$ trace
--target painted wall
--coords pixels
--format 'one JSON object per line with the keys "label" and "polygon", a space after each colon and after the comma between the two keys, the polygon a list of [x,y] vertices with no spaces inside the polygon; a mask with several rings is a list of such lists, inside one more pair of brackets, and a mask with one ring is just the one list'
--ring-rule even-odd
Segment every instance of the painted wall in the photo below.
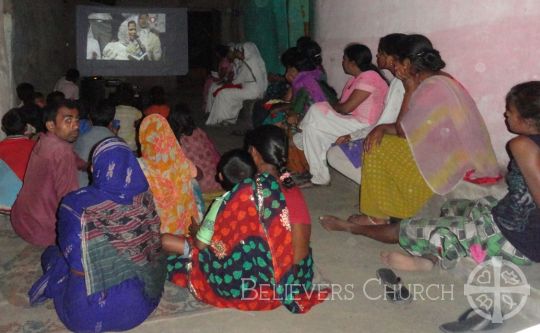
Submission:
{"label": "painted wall", "polygon": [[32,83],[37,91],[47,94],[52,90],[56,81],[65,73],[68,68],[75,66],[75,32],[74,1],[56,0],[41,1],[27,0],[13,0],[13,13],[12,60],[13,76],[15,84],[26,82]]}
{"label": "painted wall", "polygon": [[342,51],[345,45],[351,42],[359,42],[368,45],[375,54],[379,37],[393,32],[412,33],[421,33],[430,38],[447,64],[446,70],[462,83],[469,91],[475,100],[489,128],[493,144],[501,165],[505,165],[508,160],[504,147],[507,140],[512,136],[506,129],[503,116],[505,94],[514,84],[525,81],[540,80],[540,0],[491,0],[487,1],[449,0],[342,0],[338,1],[324,0],[315,0],[315,38],[322,46],[325,67],[328,73],[330,83],[337,89],[342,90],[346,77],[341,68]]}

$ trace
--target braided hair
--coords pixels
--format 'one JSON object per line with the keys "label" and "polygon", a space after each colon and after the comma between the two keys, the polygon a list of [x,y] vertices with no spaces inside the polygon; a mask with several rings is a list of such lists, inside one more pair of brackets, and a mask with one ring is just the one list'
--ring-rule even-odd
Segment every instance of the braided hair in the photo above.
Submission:
{"label": "braided hair", "polygon": [[265,162],[276,167],[283,187],[290,188],[296,185],[286,167],[288,156],[288,141],[287,136],[284,130],[276,126],[270,125],[264,125],[256,128],[246,134],[245,141],[245,147],[248,148],[251,146],[257,150]]}

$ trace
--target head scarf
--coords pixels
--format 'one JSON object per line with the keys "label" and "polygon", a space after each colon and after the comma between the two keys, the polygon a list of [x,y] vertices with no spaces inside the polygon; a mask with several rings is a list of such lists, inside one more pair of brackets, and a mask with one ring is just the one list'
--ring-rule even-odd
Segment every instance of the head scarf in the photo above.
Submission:
{"label": "head scarf", "polygon": [[101,142],[94,150],[92,160],[92,187],[98,190],[104,198],[120,204],[130,204],[135,196],[143,192],[147,191],[149,187],[144,174],[141,169],[135,157],[125,142],[118,138],[111,138]]}
{"label": "head scarf", "polygon": [[196,171],[194,164],[186,157],[165,118],[160,115],[154,114],[144,118],[141,124],[139,134],[142,156],[144,163],[144,172],[150,185],[161,221],[161,233],[184,234],[191,221],[191,217],[198,218],[199,214],[197,208],[191,181]]}
{"label": "head scarf", "polygon": [[67,196],[63,207],[73,202],[72,212],[83,210],[80,218],[82,229],[81,241],[82,257],[86,287],[88,295],[105,290],[124,281],[135,277],[143,282],[146,295],[151,298],[159,298],[163,289],[165,274],[164,258],[162,254],[159,230],[160,223],[146,179],[135,157],[126,142],[116,137],[106,139],[96,146],[92,157],[93,181],[90,186]]}
{"label": "head scarf", "polygon": [[261,56],[257,47],[254,43],[250,42],[246,42],[242,45],[244,56],[244,66],[248,68],[252,73],[256,84],[258,93],[262,97],[268,85],[267,73],[265,63]]}
{"label": "head scarf", "polygon": [[125,45],[129,44],[128,25],[128,21],[130,21],[130,19],[127,19],[123,21],[118,28],[117,37],[118,41]]}

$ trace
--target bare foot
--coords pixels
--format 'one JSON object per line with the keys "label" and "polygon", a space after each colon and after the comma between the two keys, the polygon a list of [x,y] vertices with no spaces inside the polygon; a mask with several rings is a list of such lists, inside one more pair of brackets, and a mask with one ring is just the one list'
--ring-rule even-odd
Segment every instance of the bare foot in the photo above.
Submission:
{"label": "bare foot", "polygon": [[382,251],[380,254],[381,261],[388,266],[395,269],[405,271],[429,271],[434,267],[434,262],[428,259],[421,257],[414,256],[403,254],[399,252],[394,251],[390,252]]}
{"label": "bare foot", "polygon": [[352,223],[354,223],[359,224],[359,220],[361,220],[364,215],[362,214],[352,214],[347,218],[347,222]]}
{"label": "bare foot", "polygon": [[388,221],[384,219],[374,218],[361,214],[353,214],[347,218],[347,222],[352,223],[359,225],[375,225],[388,224]]}
{"label": "bare foot", "polygon": [[350,231],[350,229],[351,223],[350,223],[339,218],[334,216],[329,215],[325,215],[319,217],[320,222],[323,227],[324,228],[329,231]]}

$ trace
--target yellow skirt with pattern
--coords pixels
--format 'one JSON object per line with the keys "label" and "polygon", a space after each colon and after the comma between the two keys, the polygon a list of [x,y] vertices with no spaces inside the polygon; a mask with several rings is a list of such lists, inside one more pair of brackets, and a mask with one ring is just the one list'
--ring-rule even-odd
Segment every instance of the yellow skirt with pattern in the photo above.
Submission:
{"label": "yellow skirt with pattern", "polygon": [[360,206],[361,212],[369,216],[380,218],[394,217],[399,218],[409,218],[418,213],[424,205],[434,194],[421,175],[408,144],[406,140],[394,135],[384,135],[380,145],[371,149],[371,151],[363,154],[362,177],[360,200]]}

